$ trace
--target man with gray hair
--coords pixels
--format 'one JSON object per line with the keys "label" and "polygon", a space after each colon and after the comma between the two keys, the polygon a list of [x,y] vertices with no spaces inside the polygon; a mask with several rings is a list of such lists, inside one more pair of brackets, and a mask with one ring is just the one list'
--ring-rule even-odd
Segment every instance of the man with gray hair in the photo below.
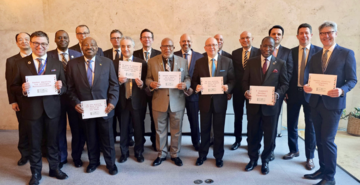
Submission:
{"label": "man with gray hair", "polygon": [[[128,141],[130,132],[129,131],[129,123],[131,118],[134,130],[135,141],[134,152],[136,158],[138,162],[143,162],[144,158],[142,154],[144,150],[144,122],[146,110],[147,101],[146,100],[146,94],[144,90],[146,86],[144,82],[146,78],[147,68],[147,63],[143,60],[139,58],[133,56],[135,44],[132,38],[125,35],[120,41],[120,46],[122,55],[119,60],[114,60],[115,69],[118,79],[120,85],[119,98],[119,103],[116,109],[116,114],[121,117],[120,126],[120,144],[121,156],[119,160],[120,164],[126,162],[129,156]],[[123,76],[118,73],[120,60],[122,62],[136,62],[142,64],[141,71],[141,78],[129,79]]]}
{"label": "man with gray hair", "polygon": [[[327,21],[320,25],[319,30],[320,39],[323,45],[322,51],[317,53],[311,57],[308,70],[306,73],[304,81],[304,91],[312,95],[307,100],[311,109],[311,117],[313,121],[316,137],[316,142],[318,149],[318,153],[320,166],[319,170],[312,174],[307,174],[303,176],[308,179],[322,179],[317,185],[334,185],[335,181],[334,176],[336,172],[337,147],[334,142],[337,131],[340,118],[344,108],[346,108],[346,93],[353,89],[357,82],[356,69],[356,62],[353,51],[338,45],[335,40],[337,36],[337,26],[335,22]],[[309,73],[318,74],[333,75],[337,76],[336,88],[328,91],[326,95],[311,94],[313,87],[308,86]]]}

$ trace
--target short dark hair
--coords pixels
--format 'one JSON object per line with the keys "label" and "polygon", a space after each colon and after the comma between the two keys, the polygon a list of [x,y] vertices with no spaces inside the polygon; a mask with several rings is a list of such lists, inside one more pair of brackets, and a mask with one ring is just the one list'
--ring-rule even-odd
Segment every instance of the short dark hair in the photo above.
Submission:
{"label": "short dark hair", "polygon": [[16,34],[15,38],[17,43],[17,38],[19,34],[24,33],[28,35],[30,38],[30,34],[26,32],[21,32],[17,34]]}
{"label": "short dark hair", "polygon": [[312,29],[311,25],[307,23],[302,23],[304,24],[300,24],[297,30],[297,34],[299,34],[299,29],[302,28],[309,28],[310,32],[311,33],[312,33]]}
{"label": "short dark hair", "polygon": [[154,39],[154,35],[153,32],[146,28],[142,30],[140,34],[140,40],[141,38],[143,33],[146,32],[150,32],[152,35],[152,39]]}
{"label": "short dark hair", "polygon": [[123,34],[120,30],[116,29],[115,29],[111,31],[110,36],[110,38],[113,33],[119,33],[122,37],[123,35]]}
{"label": "short dark hair", "polygon": [[278,25],[274,25],[273,27],[269,29],[269,36],[270,36],[272,29],[276,28],[274,29],[278,28],[276,29],[281,29],[282,31],[282,35],[284,35],[284,30],[282,26]]}
{"label": "short dark hair", "polygon": [[268,36],[266,37],[264,37],[261,42],[261,46],[263,42],[266,38],[267,39],[273,40],[274,43],[274,39],[272,37]]}
{"label": "short dark hair", "polygon": [[30,41],[31,41],[33,37],[46,37],[46,38],[49,44],[49,38],[47,34],[45,32],[41,31],[35,31],[37,32],[33,32],[30,36]]}
{"label": "short dark hair", "polygon": [[86,27],[88,30],[90,34],[90,30],[87,25],[78,25],[75,30],[76,33],[76,29],[80,27]]}
{"label": "short dark hair", "polygon": [[56,38],[56,34],[61,31],[66,32],[64,33],[69,34],[64,30],[59,30],[55,32],[55,36]]}

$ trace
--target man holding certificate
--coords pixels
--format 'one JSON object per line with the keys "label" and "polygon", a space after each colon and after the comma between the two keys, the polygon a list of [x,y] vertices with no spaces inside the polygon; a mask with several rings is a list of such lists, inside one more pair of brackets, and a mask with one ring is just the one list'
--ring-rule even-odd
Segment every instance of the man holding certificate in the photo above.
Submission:
{"label": "man holding certificate", "polygon": [[49,168],[50,169],[49,176],[61,179],[66,179],[68,176],[59,169],[58,146],[57,139],[58,128],[61,112],[61,106],[60,95],[66,92],[66,86],[64,70],[62,64],[57,60],[47,56],[46,52],[47,52],[49,41],[47,34],[41,31],[38,31],[31,34],[30,39],[30,46],[32,50],[32,54],[24,58],[17,61],[17,68],[11,88],[12,92],[18,95],[22,95],[22,108],[21,115],[28,130],[31,148],[30,165],[32,176],[29,185],[38,184],[41,179],[42,160],[41,159],[41,146],[43,133],[46,133]]}
{"label": "man holding certificate", "polygon": [[96,54],[98,49],[96,41],[91,37],[87,37],[82,42],[82,48],[84,57],[79,57],[68,63],[67,68],[68,93],[72,103],[78,113],[79,112],[83,117],[83,123],[87,146],[89,159],[89,164],[86,171],[89,173],[93,172],[100,164],[100,154],[99,141],[100,141],[107,168],[112,176],[118,173],[115,163],[115,154],[112,121],[115,111],[113,111],[118,101],[119,91],[119,87],[113,63],[110,59],[97,55]]}
{"label": "man holding certificate", "polygon": [[275,48],[275,43],[273,38],[269,37],[264,37],[260,46],[261,55],[248,60],[245,70],[242,83],[242,88],[245,96],[249,101],[247,104],[248,132],[248,153],[250,160],[245,169],[247,172],[252,170],[257,166],[263,131],[264,133],[264,149],[261,155],[262,165],[261,172],[265,175],[269,173],[269,160],[274,144],[276,133],[277,112],[280,107],[278,105],[281,101],[275,101],[284,95],[288,88],[288,82],[286,65],[285,61],[272,56],[272,54]]}
{"label": "man holding certificate", "polygon": [[[323,179],[317,184],[326,185],[334,185],[335,181],[334,177],[336,170],[337,147],[334,141],[337,132],[339,120],[341,116],[343,109],[346,108],[346,93],[353,89],[357,82],[356,71],[356,61],[352,50],[339,46],[335,41],[337,34],[337,24],[334,22],[325,22],[319,26],[319,32],[320,39],[323,45],[323,50],[317,53],[311,58],[308,71],[305,71],[311,75],[305,75],[304,83],[305,81],[304,91],[312,95],[307,100],[311,108],[311,115],[314,126],[319,157],[320,169],[314,173],[304,175],[305,178],[310,179]],[[319,89],[327,89],[327,93],[315,92]]]}
{"label": "man holding certificate", "polygon": [[206,160],[210,145],[210,134],[212,123],[214,130],[214,152],[213,154],[216,160],[216,166],[220,168],[223,166],[224,145],[224,133],[225,119],[228,99],[226,94],[230,94],[235,84],[232,60],[229,58],[218,54],[218,43],[216,39],[211,37],[206,40],[204,49],[206,50],[207,56],[203,57],[196,61],[195,67],[192,79],[192,89],[194,89],[196,93],[200,93],[199,98],[199,103],[201,126],[201,142],[199,150],[199,157],[196,162],[196,166],[200,166]]}
{"label": "man holding certificate", "polygon": [[168,38],[164,38],[161,43],[161,50],[162,54],[149,59],[146,81],[146,85],[153,91],[152,107],[153,117],[155,122],[156,134],[156,147],[159,155],[153,163],[153,166],[159,166],[166,158],[168,153],[168,146],[167,142],[168,132],[168,122],[170,122],[171,141],[170,148],[170,152],[171,160],[178,166],[184,165],[178,155],[181,146],[182,122],[185,106],[185,97],[184,90],[190,88],[190,78],[188,72],[188,63],[184,58],[173,55],[174,48],[173,41]]}

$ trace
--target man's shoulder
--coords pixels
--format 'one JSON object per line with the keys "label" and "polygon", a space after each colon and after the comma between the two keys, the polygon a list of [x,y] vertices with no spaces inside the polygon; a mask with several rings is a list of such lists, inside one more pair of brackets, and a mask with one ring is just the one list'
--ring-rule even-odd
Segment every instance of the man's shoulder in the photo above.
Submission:
{"label": "man's shoulder", "polygon": [[111,53],[113,50],[113,48],[111,48],[109,49],[104,51],[104,55],[106,53]]}
{"label": "man's shoulder", "polygon": [[77,48],[81,48],[80,47],[79,43],[78,43],[70,47],[69,48],[69,49],[76,50]]}
{"label": "man's shoulder", "polygon": [[20,53],[17,54],[12,56],[8,58],[7,57],[7,61],[14,61],[18,60],[22,58],[20,54]]}
{"label": "man's shoulder", "polygon": [[146,63],[146,61],[142,59],[135,56],[133,56],[133,61],[144,63]]}
{"label": "man's shoulder", "polygon": [[288,52],[286,53],[291,52],[291,49],[288,48],[281,45],[280,46],[279,50],[281,50],[283,52]]}
{"label": "man's shoulder", "polygon": [[104,56],[100,56],[96,55],[95,61],[100,61],[106,63],[112,63],[112,60]]}
{"label": "man's shoulder", "polygon": [[242,47],[237,49],[236,49],[232,51],[232,55],[235,55],[242,54],[243,48]]}
{"label": "man's shoulder", "polygon": [[160,51],[156,49],[152,48],[152,52],[157,55],[161,54],[161,51]]}
{"label": "man's shoulder", "polygon": [[286,61],[282,59],[275,57],[274,56],[274,61],[279,64],[282,65],[286,63]]}

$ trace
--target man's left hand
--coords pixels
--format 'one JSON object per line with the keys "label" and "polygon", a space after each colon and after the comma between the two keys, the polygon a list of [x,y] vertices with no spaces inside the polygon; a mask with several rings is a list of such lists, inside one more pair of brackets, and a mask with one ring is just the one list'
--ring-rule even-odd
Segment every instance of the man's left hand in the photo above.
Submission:
{"label": "man's left hand", "polygon": [[60,90],[62,87],[62,82],[63,81],[60,80],[56,81],[55,86],[57,90]]}
{"label": "man's left hand", "polygon": [[342,93],[342,89],[338,88],[331,90],[328,91],[327,95],[333,98],[335,98],[339,97]]}
{"label": "man's left hand", "polygon": [[191,96],[193,93],[194,92],[192,88],[187,89],[189,90],[184,90],[184,94],[187,96]]}
{"label": "man's left hand", "polygon": [[107,114],[113,110],[115,108],[114,105],[113,105],[110,103],[109,102],[105,110],[105,111]]}
{"label": "man's left hand", "polygon": [[138,78],[136,78],[135,81],[138,87],[141,88],[143,87],[143,81]]}
{"label": "man's left hand", "polygon": [[228,85],[222,85],[222,87],[225,93],[226,92],[228,91]]}
{"label": "man's left hand", "polygon": [[178,89],[180,90],[184,90],[186,87],[186,83],[182,82],[183,83],[179,83],[177,86]]}

